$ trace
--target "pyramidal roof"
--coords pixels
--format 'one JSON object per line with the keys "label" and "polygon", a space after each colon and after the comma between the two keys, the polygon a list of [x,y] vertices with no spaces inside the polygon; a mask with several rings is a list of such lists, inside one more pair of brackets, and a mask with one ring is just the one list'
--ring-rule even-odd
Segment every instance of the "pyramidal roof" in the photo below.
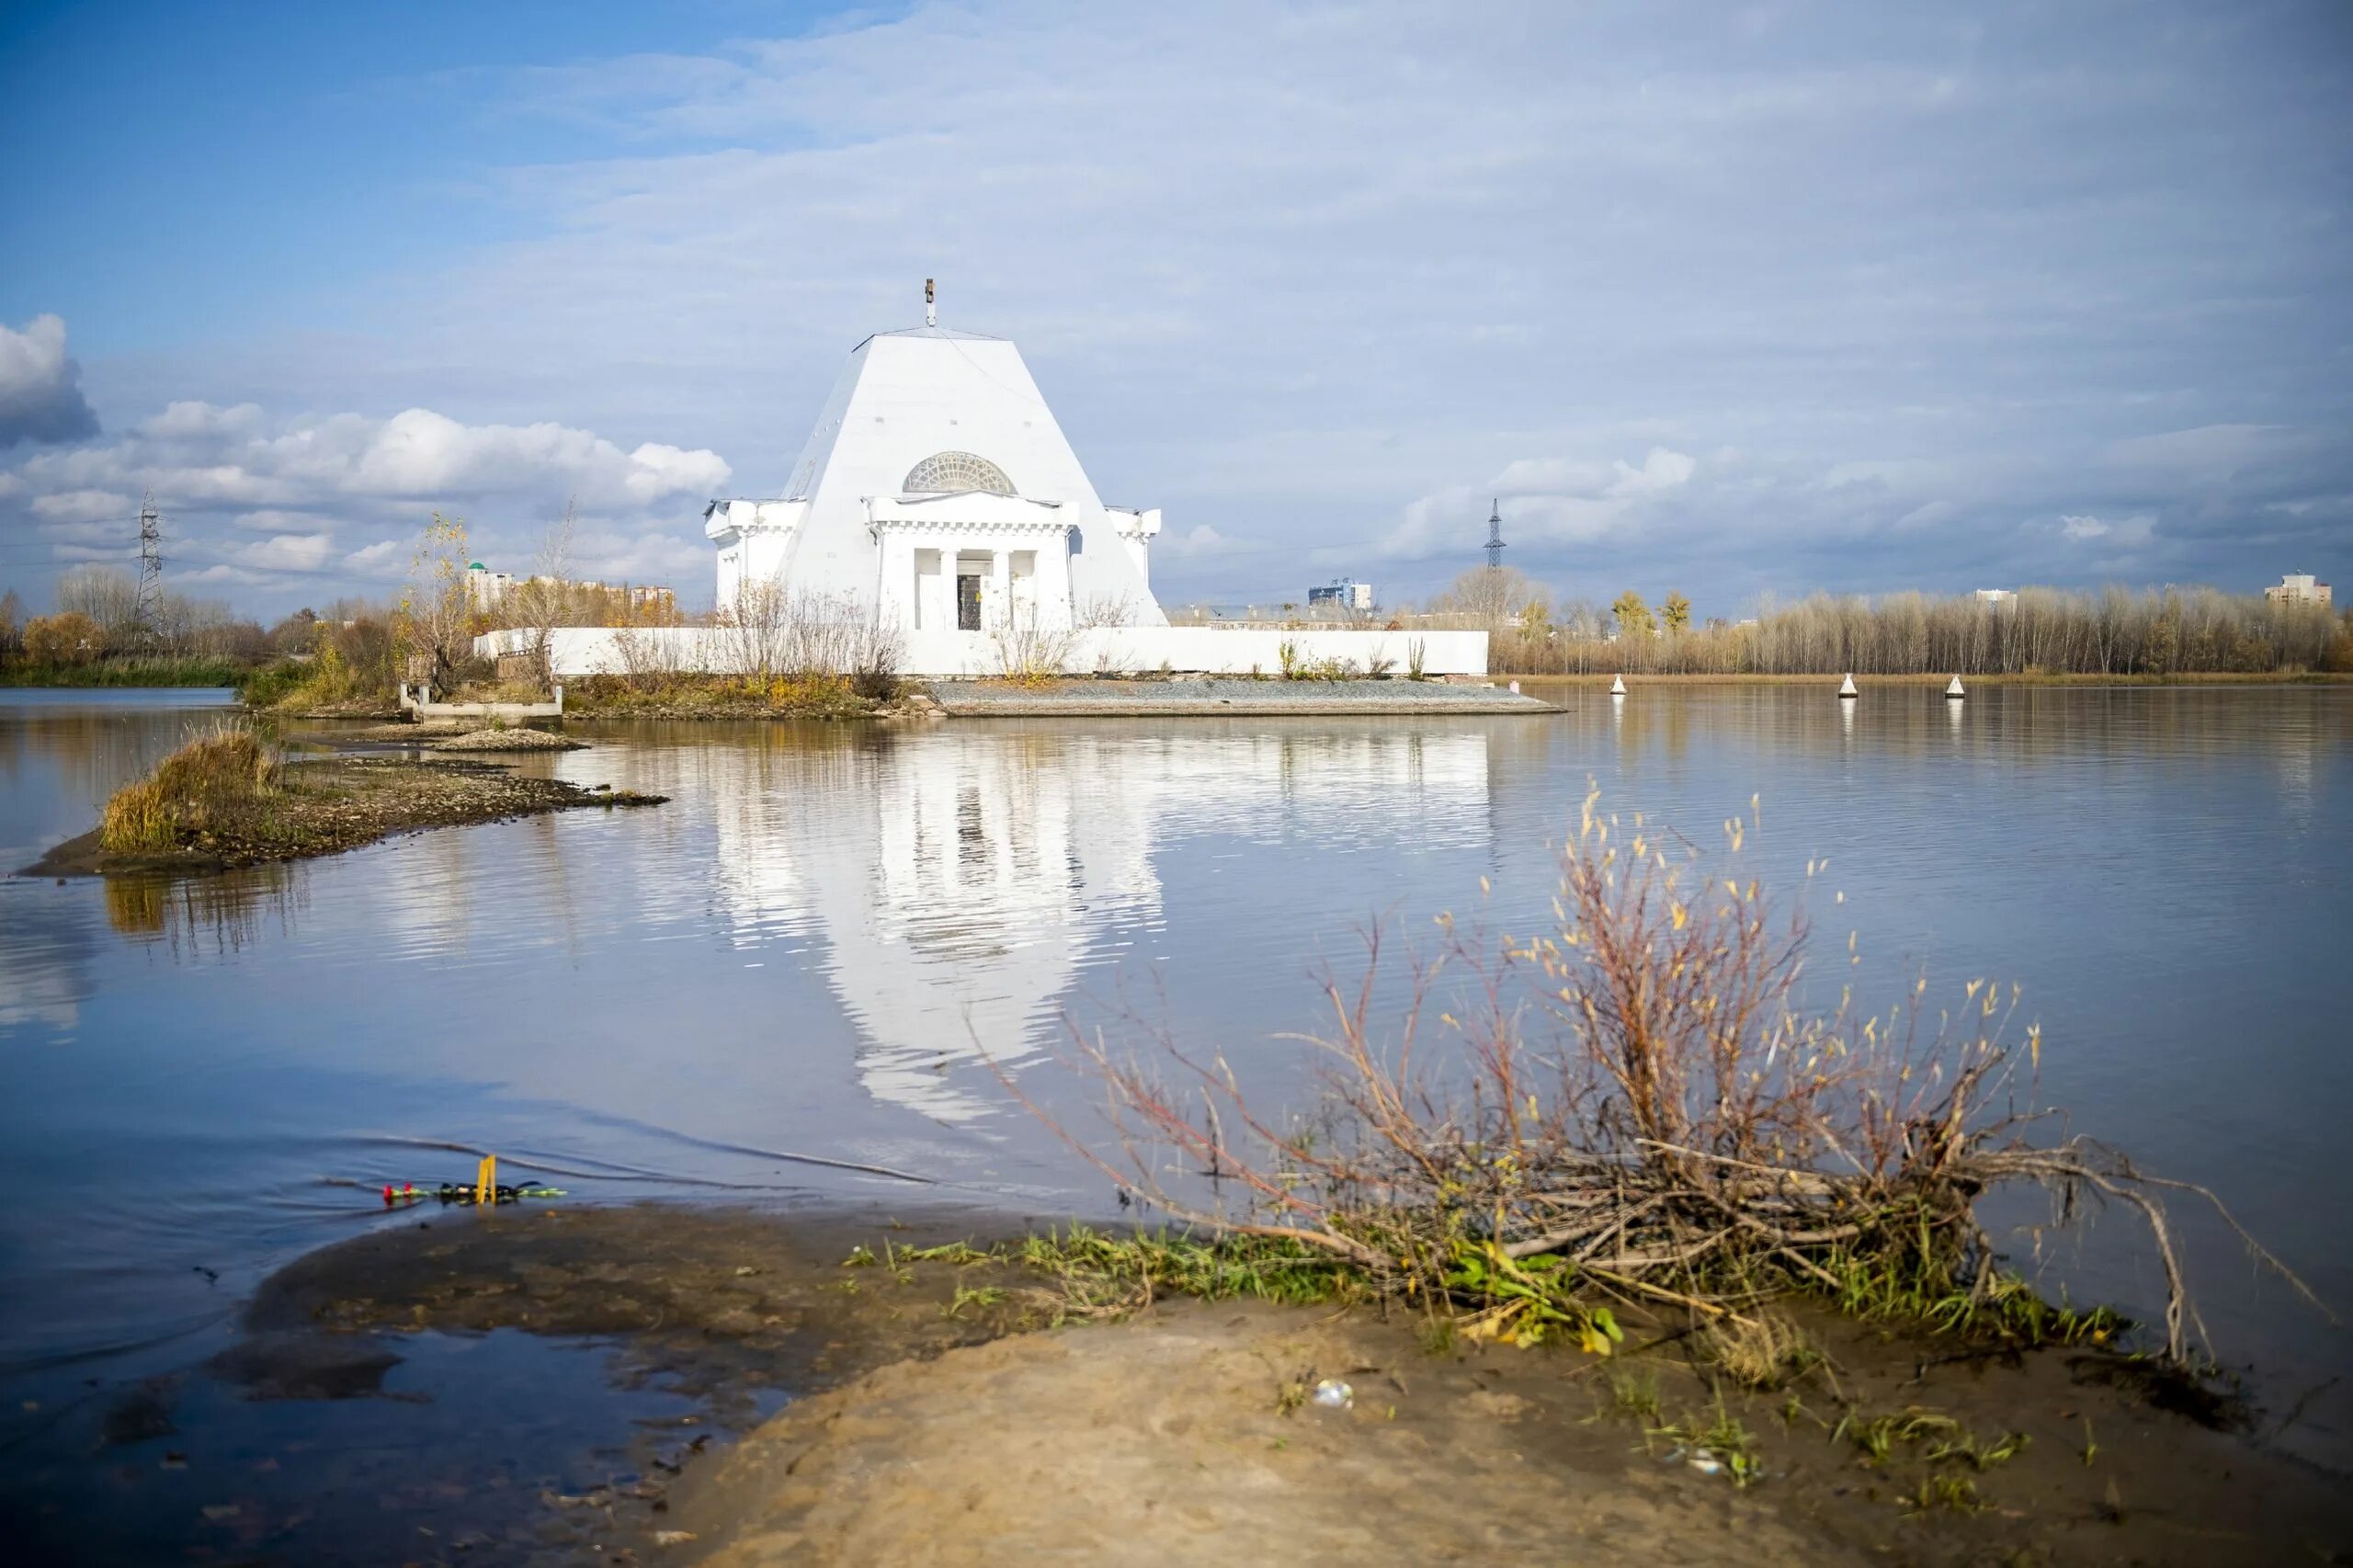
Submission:
{"label": "pyramidal roof", "polygon": [[[866,341],[870,342],[875,337],[929,338],[955,341],[985,342],[1008,342],[1006,338],[933,325],[887,330],[871,335]],[[863,342],[858,347],[864,347]]]}
{"label": "pyramidal roof", "polygon": [[928,458],[961,456],[979,459],[1003,475],[1015,497],[1040,504],[1040,513],[1069,528],[1072,585],[1078,599],[1126,599],[1134,616],[1150,624],[1165,624],[1141,574],[1117,538],[1122,514],[1107,509],[1012,341],[986,335],[927,326],[874,334],[853,348],[791,472],[784,499],[808,503],[807,519],[793,545],[789,570],[800,583],[872,584],[875,560],[867,502],[905,494],[907,480]]}

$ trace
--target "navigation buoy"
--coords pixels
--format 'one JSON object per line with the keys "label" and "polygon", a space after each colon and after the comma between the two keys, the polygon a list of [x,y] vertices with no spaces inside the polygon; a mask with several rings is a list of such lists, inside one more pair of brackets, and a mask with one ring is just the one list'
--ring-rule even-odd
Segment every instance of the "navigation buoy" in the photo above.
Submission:
{"label": "navigation buoy", "polygon": [[1622,697],[1627,695],[1627,689],[1621,675],[1615,676],[1608,694],[1614,697]]}
{"label": "navigation buoy", "polygon": [[1945,693],[1947,699],[1963,699],[1966,695],[1961,682],[1956,674],[1950,680]]}
{"label": "navigation buoy", "polygon": [[1851,673],[1845,676],[1837,695],[1842,699],[1856,699],[1859,694]]}

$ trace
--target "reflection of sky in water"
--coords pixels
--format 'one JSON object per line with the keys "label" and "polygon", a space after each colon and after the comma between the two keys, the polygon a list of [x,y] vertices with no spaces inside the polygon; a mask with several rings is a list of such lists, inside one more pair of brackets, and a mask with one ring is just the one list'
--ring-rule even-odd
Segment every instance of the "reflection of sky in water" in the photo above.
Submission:
{"label": "reflection of sky in water", "polygon": [[[1875,689],[1844,706],[1823,688],[1640,689],[1621,704],[1586,691],[1548,720],[955,722],[889,732],[850,726],[640,728],[534,767],[673,794],[672,806],[434,832],[293,868],[170,888],[0,883],[0,1042],[12,1079],[0,1126],[0,1367],[209,1324],[269,1264],[371,1221],[363,1195],[319,1180],[442,1179],[472,1165],[437,1142],[492,1147],[597,1199],[655,1193],[779,1199],[817,1190],[902,1199],[909,1188],[792,1164],[794,1151],[915,1170],[1032,1210],[1101,1210],[1103,1187],[1008,1101],[990,1060],[1083,1134],[1097,1126],[1087,1088],[1046,1060],[1068,1015],[1119,1030],[1123,1008],[1218,1051],[1278,1100],[1309,1092],[1298,1049],[1271,1037],[1318,1023],[1317,963],[1352,964],[1355,926],[1385,913],[1425,947],[1440,909],[1526,930],[1550,900],[1549,851],[1593,778],[1618,809],[1644,811],[1712,846],[1720,822],[1763,798],[1759,870],[1793,888],[1808,857],[1830,857],[1813,901],[1825,950],[1859,930],[1870,994],[1891,996],[1926,960],[1934,987],[1989,974],[2019,981],[2046,1030],[2049,1094],[2163,1172],[2211,1182],[2338,1300],[2353,1300],[2353,1270],[2336,1241],[2353,1187],[2332,1141],[2353,1105],[2353,1068],[2338,1047],[2353,983],[2341,960],[2353,850],[2353,692],[2323,688],[2098,691],[1982,688],[1957,710],[1932,690]],[[0,697],[0,840],[32,851],[87,824],[97,800],[200,715],[36,710]],[[2202,1233],[2215,1324],[2230,1344],[2336,1370],[2337,1353]],[[2150,1288],[2094,1245],[2083,1267],[2143,1300]]]}

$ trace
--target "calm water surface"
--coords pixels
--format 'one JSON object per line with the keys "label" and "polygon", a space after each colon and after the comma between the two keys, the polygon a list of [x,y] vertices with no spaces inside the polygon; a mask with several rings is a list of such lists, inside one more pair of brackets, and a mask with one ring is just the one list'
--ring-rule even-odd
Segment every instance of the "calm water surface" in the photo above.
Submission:
{"label": "calm water surface", "polygon": [[[2047,1096],[2159,1172],[2211,1184],[2335,1301],[2353,1303],[2344,1237],[2353,1177],[2336,1145],[2353,1108],[2345,1033],[2353,992],[2353,690],[2330,688],[1984,689],[1956,709],[1930,690],[1875,690],[1844,712],[1824,688],[1561,694],[1563,713],[1537,719],[991,722],[927,728],[648,726],[586,731],[597,748],[526,766],[674,796],[654,812],[583,813],[426,834],[322,861],[163,888],[0,881],[0,1443],[28,1401],[190,1362],[221,1345],[241,1294],[290,1256],[374,1223],[373,1185],[464,1177],[476,1147],[553,1177],[582,1200],[703,1196],[772,1201],[913,1199],[908,1185],[796,1162],[794,1153],[889,1165],[1019,1211],[1104,1211],[1107,1187],[1011,1102],[983,1052],[1086,1128],[1086,1096],[1048,1054],[1063,1022],[1140,1017],[1220,1049],[1270,1095],[1304,1096],[1297,1048],[1271,1038],[1317,1022],[1316,965],[1353,962],[1352,926],[1383,917],[1420,938],[1441,910],[1529,930],[1549,905],[1555,840],[1588,786],[1712,846],[1721,822],[1762,797],[1761,871],[1794,892],[1809,858],[1830,858],[1810,892],[1827,973],[1855,930],[1864,993],[1893,1001],[1925,968],[1933,995],[1985,974],[2018,982],[2044,1029]],[[14,867],[89,824],[108,791],[217,715],[184,695],[0,693],[0,860]],[[2210,1326],[2278,1409],[2352,1367],[2342,1337],[2248,1271],[2210,1223],[2190,1223]],[[2146,1305],[2158,1282],[2115,1246],[2131,1228],[2116,1214],[2050,1260],[2072,1287]],[[2353,1421],[2343,1382],[2312,1401],[2286,1441],[2341,1464]]]}

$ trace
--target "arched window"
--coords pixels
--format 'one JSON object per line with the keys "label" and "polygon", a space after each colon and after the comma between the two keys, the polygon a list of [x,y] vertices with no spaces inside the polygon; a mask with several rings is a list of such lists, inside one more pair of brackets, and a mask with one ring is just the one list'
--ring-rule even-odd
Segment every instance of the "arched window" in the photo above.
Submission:
{"label": "arched window", "polygon": [[967,451],[943,451],[926,458],[910,471],[903,483],[903,494],[949,494],[983,492],[1009,496],[1017,494],[1010,481],[995,464]]}

